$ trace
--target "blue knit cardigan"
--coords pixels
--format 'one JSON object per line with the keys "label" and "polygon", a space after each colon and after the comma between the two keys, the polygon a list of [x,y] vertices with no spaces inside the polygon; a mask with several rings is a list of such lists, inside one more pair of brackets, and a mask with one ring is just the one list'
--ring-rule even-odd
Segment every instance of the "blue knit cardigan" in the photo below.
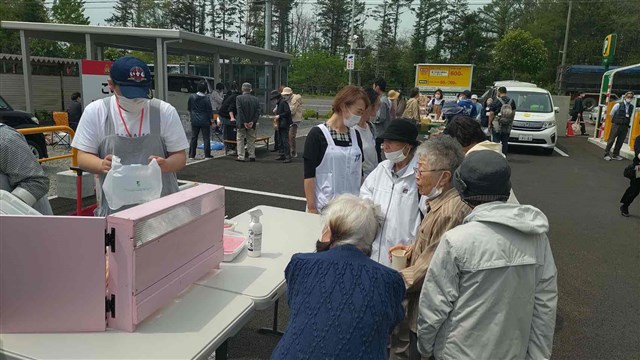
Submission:
{"label": "blue knit cardigan", "polygon": [[322,253],[298,254],[293,256],[285,271],[288,288],[288,298],[290,310],[290,320],[284,335],[271,355],[273,359],[387,359],[387,345],[392,329],[404,318],[404,311],[401,303],[404,297],[405,289],[404,281],[398,272],[372,260],[361,251],[352,245],[341,245]]}

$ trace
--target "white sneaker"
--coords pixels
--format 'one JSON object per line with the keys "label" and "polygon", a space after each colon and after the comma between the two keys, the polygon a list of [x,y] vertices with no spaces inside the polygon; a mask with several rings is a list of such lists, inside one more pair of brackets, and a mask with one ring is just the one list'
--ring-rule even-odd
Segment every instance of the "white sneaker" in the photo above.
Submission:
{"label": "white sneaker", "polygon": [[604,158],[604,160],[609,161],[613,160],[612,159],[611,156],[607,155],[605,155]]}
{"label": "white sneaker", "polygon": [[620,161],[624,160],[624,158],[618,155],[616,155],[611,159],[615,160]]}

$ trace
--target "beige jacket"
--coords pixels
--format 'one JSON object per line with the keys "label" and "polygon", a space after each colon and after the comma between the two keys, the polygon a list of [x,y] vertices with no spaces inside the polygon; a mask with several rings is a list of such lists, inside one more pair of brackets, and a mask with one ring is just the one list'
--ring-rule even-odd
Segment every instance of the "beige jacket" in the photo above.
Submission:
{"label": "beige jacket", "polygon": [[411,256],[410,266],[400,271],[407,287],[407,296],[408,300],[407,317],[411,331],[417,332],[418,305],[424,279],[432,258],[443,234],[447,231],[461,224],[466,216],[473,210],[462,201],[457,191],[453,188],[428,203],[429,211],[421,223]]}
{"label": "beige jacket", "polygon": [[416,98],[412,98],[407,101],[406,107],[402,115],[403,118],[407,118],[412,119],[419,123],[420,121],[420,110],[418,101]]}
{"label": "beige jacket", "polygon": [[293,123],[298,123],[302,121],[303,119],[303,111],[302,106],[303,102],[302,100],[302,96],[298,94],[293,94],[290,100],[290,105]]}

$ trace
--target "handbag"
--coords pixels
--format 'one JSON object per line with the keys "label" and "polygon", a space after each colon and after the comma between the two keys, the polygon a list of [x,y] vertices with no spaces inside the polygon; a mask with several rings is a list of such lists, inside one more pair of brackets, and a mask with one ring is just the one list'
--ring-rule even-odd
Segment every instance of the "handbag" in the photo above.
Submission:
{"label": "handbag", "polygon": [[571,125],[574,133],[576,133],[580,131],[581,129],[579,122],[579,120],[577,120]]}
{"label": "handbag", "polygon": [[636,165],[632,164],[630,164],[624,169],[623,174],[623,176],[631,180],[638,178],[640,178],[640,170],[636,170]]}

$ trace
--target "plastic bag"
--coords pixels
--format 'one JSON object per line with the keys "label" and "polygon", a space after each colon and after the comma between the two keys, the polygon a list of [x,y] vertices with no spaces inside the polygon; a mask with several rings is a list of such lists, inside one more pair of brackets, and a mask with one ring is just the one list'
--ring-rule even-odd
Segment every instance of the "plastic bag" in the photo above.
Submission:
{"label": "plastic bag", "polygon": [[137,164],[129,165],[121,165],[119,157],[113,156],[111,169],[107,174],[102,187],[104,194],[109,206],[112,210],[116,210],[126,205],[138,204],[159,198],[162,191],[162,175],[161,170],[155,159],[151,161],[148,165]]}

